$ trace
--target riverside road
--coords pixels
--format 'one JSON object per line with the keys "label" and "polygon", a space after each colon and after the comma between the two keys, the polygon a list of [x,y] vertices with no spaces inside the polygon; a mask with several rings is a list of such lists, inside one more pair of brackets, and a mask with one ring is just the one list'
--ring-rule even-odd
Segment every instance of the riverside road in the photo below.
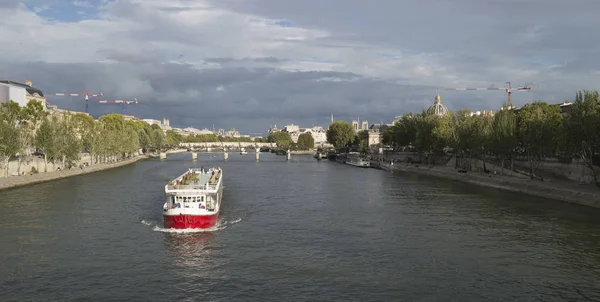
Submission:
{"label": "riverside road", "polygon": [[[254,155],[230,154],[229,161],[223,162],[222,155],[200,154],[194,164],[189,154],[171,154],[167,160],[149,159],[119,168],[0,192],[0,301],[42,300],[131,301],[193,300],[198,301],[587,301],[600,299],[600,209],[537,198],[407,173],[394,173],[373,169],[363,169],[328,161],[317,161],[311,156],[294,156],[287,163],[284,156],[261,154],[260,162],[254,162]],[[225,188],[221,218],[217,231],[171,233],[160,226],[165,184],[188,168],[213,165],[223,167]]]}

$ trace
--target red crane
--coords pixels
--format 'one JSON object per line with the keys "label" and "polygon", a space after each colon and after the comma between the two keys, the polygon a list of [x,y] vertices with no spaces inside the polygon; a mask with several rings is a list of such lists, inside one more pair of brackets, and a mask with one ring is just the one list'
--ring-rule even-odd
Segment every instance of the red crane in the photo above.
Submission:
{"label": "red crane", "polygon": [[90,95],[92,97],[104,96],[103,95],[102,91],[98,94],[89,94],[87,88],[85,93],[54,93],[49,95],[60,96],[77,96],[79,97],[84,96],[85,98],[85,110],[86,108],[85,112],[89,114],[88,110],[89,104],[88,104]]}
{"label": "red crane", "polygon": [[[508,88],[497,88],[493,87],[485,88],[445,88],[445,90],[457,90],[461,91],[470,90],[501,90],[506,92],[508,96],[508,103],[507,101],[508,108],[512,108],[512,93],[511,82],[507,82],[504,84],[508,84]],[[523,86],[521,87],[517,87],[516,90],[519,91],[529,91],[532,89],[531,88],[527,86]]]}
{"label": "red crane", "polygon": [[101,104],[121,104],[122,106],[122,114],[125,114],[126,109],[126,105],[130,105],[139,104],[139,102],[136,97],[132,100],[95,100],[95,102],[97,102]]}

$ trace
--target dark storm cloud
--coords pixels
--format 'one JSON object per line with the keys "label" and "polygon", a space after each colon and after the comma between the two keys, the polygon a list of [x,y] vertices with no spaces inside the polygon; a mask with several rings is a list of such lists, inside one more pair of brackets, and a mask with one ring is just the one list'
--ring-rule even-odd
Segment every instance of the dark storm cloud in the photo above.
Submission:
{"label": "dark storm cloud", "polygon": [[[175,126],[210,127],[214,124],[220,127],[235,127],[245,132],[262,131],[271,124],[281,124],[284,120],[304,125],[319,124],[326,126],[332,112],[336,118],[352,118],[360,115],[362,119],[390,122],[393,117],[403,112],[422,110],[430,103],[436,91],[431,87],[419,87],[393,84],[388,82],[363,79],[349,73],[323,72],[289,72],[272,69],[216,69],[198,70],[189,65],[171,64],[146,64],[134,66],[130,64],[53,64],[34,62],[23,64],[9,64],[0,67],[14,70],[13,79],[31,79],[36,86],[48,94],[54,92],[84,92],[86,88],[92,93],[102,90],[106,99],[130,99],[137,97],[141,103],[136,106],[127,106],[127,113],[147,118],[170,118]],[[49,97],[49,101],[62,107],[81,111],[85,109],[82,98]],[[96,116],[111,112],[121,112],[121,106],[102,105],[90,102],[91,113]],[[356,79],[352,81],[317,81],[323,78]],[[217,87],[223,85],[225,91],[218,91]]]}
{"label": "dark storm cloud", "polygon": [[[18,80],[32,79],[35,85],[47,92],[104,92],[106,99],[140,99],[140,105],[127,107],[129,113],[145,118],[170,118],[174,126],[238,128],[243,132],[262,132],[270,125],[292,123],[308,126],[314,124],[328,125],[331,112],[338,119],[367,119],[371,122],[390,122],[394,116],[411,111],[421,111],[432,103],[436,90],[445,87],[504,87],[504,82],[532,86],[532,93],[514,93],[512,102],[518,105],[540,99],[555,103],[572,97],[575,90],[597,85],[600,74],[599,44],[594,31],[600,24],[596,16],[599,6],[597,1],[481,1],[469,0],[445,1],[384,1],[332,0],[319,2],[248,0],[214,0],[212,7],[203,1],[118,0],[102,7],[98,19],[75,23],[47,22],[12,0],[1,3],[12,9],[0,8],[0,12],[9,22],[0,31],[0,40],[7,46],[0,51],[0,76]],[[468,92],[440,90],[443,104],[454,110],[467,107],[474,110],[497,109],[506,101],[506,94],[500,91]],[[49,100],[63,108],[83,110],[83,100],[53,97]],[[91,112],[95,115],[120,111],[120,107],[90,103]],[[22,38],[19,32],[26,29],[37,39],[26,39],[18,48],[9,42]],[[41,5],[43,1],[31,0],[28,5]],[[43,62],[26,62],[32,58]]]}

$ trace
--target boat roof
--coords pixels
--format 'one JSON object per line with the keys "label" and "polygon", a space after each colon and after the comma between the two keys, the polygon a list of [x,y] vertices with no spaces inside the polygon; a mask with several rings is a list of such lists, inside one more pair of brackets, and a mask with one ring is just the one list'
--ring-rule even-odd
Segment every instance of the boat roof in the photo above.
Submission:
{"label": "boat roof", "polygon": [[[167,192],[182,191],[213,191],[217,189],[222,177],[222,171],[218,168],[213,168],[214,171],[218,171],[218,177],[211,182],[211,180],[213,177],[213,173],[207,172],[211,169],[205,169],[203,174],[201,169],[190,169],[167,184],[165,188]],[[186,185],[181,183],[177,184],[185,175],[190,173],[194,173],[197,178],[196,180]]]}

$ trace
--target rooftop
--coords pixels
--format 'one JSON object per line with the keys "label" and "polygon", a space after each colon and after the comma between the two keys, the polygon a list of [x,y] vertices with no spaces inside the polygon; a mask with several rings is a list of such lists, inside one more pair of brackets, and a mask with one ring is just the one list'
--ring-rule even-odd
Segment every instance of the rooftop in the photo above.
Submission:
{"label": "rooftop", "polygon": [[1,83],[14,86],[25,88],[27,92],[31,95],[33,95],[35,93],[42,97],[44,96],[43,92],[39,89],[32,87],[32,86],[25,83],[18,82],[10,80],[0,80],[0,84]]}

